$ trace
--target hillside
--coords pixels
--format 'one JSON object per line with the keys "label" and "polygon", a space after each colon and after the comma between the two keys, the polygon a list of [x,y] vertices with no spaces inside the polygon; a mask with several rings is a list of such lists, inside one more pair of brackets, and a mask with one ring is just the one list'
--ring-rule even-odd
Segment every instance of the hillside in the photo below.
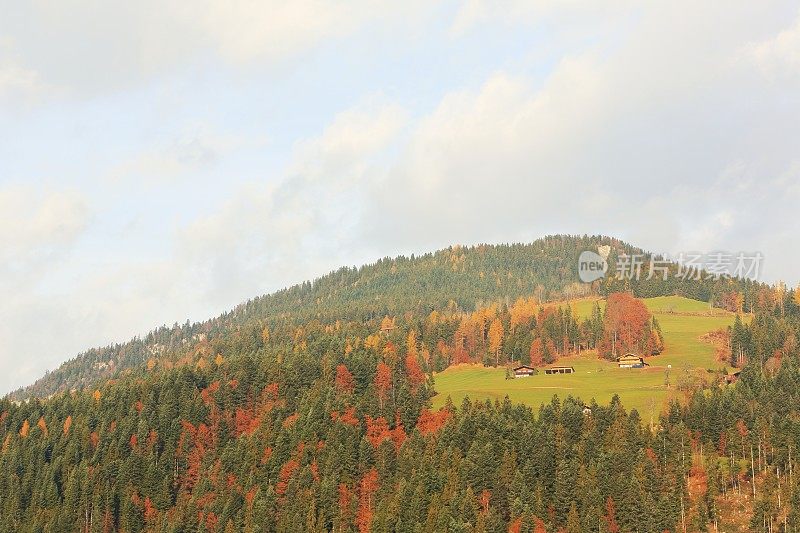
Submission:
{"label": "hillside", "polygon": [[[509,400],[500,392],[491,401],[431,402],[446,368],[463,363],[500,367],[520,359],[537,365],[584,357],[585,351],[603,355],[593,363],[608,365],[607,342],[612,332],[621,349],[643,349],[657,358],[690,358],[699,366],[715,355],[711,345],[690,355],[670,352],[714,320],[731,320],[731,314],[709,308],[708,303],[671,296],[641,301],[627,292],[607,292],[614,282],[592,288],[606,303],[590,295],[575,301],[575,313],[568,302],[540,302],[534,294],[496,294],[467,309],[429,297],[433,305],[371,317],[342,320],[287,316],[274,317],[251,303],[205,324],[165,330],[125,346],[133,359],[141,349],[143,361],[85,389],[22,402],[0,399],[0,532],[180,532],[335,531],[339,532],[444,531],[612,531],[635,532],[734,530],[724,509],[736,508],[736,531],[770,531],[775,524],[800,525],[800,485],[795,477],[800,374],[800,307],[793,291],[761,286],[754,315],[748,321],[735,317],[724,355],[744,366],[735,386],[686,380],[680,398],[657,410],[640,407],[653,393],[645,382],[602,398],[583,382],[548,392],[547,402],[514,403],[523,379],[505,384]],[[596,385],[608,388],[623,374],[610,368]],[[385,297],[403,302],[412,296],[389,291]],[[462,275],[451,268],[434,270],[445,277]],[[697,290],[715,290],[701,283]]]}
{"label": "hillside", "polygon": [[610,261],[620,254],[644,253],[639,248],[609,237],[556,235],[542,238],[529,244],[458,246],[419,256],[388,258],[357,268],[345,267],[313,281],[305,282],[243,303],[227,313],[204,322],[161,327],[144,336],[125,343],[90,350],[66,362],[31,385],[10,394],[11,399],[44,398],[61,391],[81,389],[158,362],[172,364],[191,356],[202,345],[244,328],[273,330],[298,326],[313,321],[328,323],[355,321],[365,324],[409,312],[422,316],[434,310],[469,311],[489,302],[510,303],[520,297],[535,296],[540,302],[627,289],[645,297],[680,294],[704,301],[713,301],[732,289],[744,294],[745,308],[752,304],[757,286],[748,282],[729,280],[682,281],[671,277],[668,281],[650,280],[620,282],[611,277],[590,285],[579,283],[577,261],[579,254],[603,244],[611,247]]}

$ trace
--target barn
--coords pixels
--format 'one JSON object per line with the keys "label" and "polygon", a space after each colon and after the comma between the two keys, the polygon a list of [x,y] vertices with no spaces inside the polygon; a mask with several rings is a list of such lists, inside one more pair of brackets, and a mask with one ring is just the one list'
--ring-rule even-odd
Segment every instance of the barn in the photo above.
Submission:
{"label": "barn", "polygon": [[536,369],[533,367],[525,365],[523,365],[513,368],[514,376],[517,378],[524,377],[528,377],[537,373]]}
{"label": "barn", "polygon": [[558,366],[545,369],[545,374],[551,375],[554,374],[570,374],[575,372],[573,367]]}
{"label": "barn", "polygon": [[631,353],[626,354],[617,358],[618,368],[642,368],[649,365],[642,358]]}

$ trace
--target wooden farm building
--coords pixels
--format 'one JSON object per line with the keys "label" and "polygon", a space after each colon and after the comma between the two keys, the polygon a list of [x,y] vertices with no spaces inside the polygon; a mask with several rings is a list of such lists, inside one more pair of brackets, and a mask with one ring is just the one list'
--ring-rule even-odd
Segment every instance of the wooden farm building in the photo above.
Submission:
{"label": "wooden farm building", "polygon": [[544,370],[546,374],[550,375],[551,374],[570,374],[575,372],[574,367],[555,366],[557,367],[551,367]]}
{"label": "wooden farm building", "polygon": [[737,371],[737,372],[725,376],[724,379],[726,383],[731,384],[737,382],[741,373],[741,371]]}
{"label": "wooden farm building", "polygon": [[523,365],[513,368],[514,376],[518,378],[521,377],[528,377],[537,373],[536,369],[533,367],[525,365]]}
{"label": "wooden farm building", "polygon": [[642,368],[649,365],[642,358],[631,353],[629,353],[617,358],[617,361],[619,368]]}

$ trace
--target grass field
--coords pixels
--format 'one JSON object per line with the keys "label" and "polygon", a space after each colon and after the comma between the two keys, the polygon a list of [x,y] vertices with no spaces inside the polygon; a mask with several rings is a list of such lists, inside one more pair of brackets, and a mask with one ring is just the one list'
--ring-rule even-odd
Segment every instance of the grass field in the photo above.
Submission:
{"label": "grass field", "polygon": [[[707,303],[674,296],[645,299],[645,303],[660,323],[665,341],[665,351],[661,354],[647,359],[650,367],[642,369],[619,369],[615,363],[599,359],[594,352],[560,359],[558,364],[573,366],[577,372],[565,375],[539,375],[506,381],[504,369],[486,368],[479,365],[463,365],[455,366],[435,375],[435,388],[439,394],[433,400],[434,407],[441,407],[449,395],[457,405],[466,395],[474,400],[501,399],[507,395],[512,401],[525,403],[535,407],[550,400],[554,394],[564,397],[571,395],[588,402],[593,398],[600,403],[607,403],[614,394],[619,394],[626,408],[637,408],[645,421],[659,413],[665,401],[675,389],[665,386],[665,375],[671,365],[670,380],[673,385],[684,366],[699,369],[715,369],[725,366],[715,360],[715,347],[699,338],[703,334],[732,324],[735,315],[717,309],[711,310]],[[569,303],[578,317],[589,316],[595,300],[583,299]]]}

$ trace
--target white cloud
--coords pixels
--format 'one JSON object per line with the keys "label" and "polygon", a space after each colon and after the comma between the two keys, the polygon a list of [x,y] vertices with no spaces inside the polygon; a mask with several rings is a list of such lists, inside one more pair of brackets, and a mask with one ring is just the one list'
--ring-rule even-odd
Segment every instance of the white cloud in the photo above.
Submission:
{"label": "white cloud", "polygon": [[35,72],[37,80],[80,96],[100,94],[106,91],[123,89],[156,76],[173,75],[214,59],[228,64],[255,69],[282,64],[326,42],[345,37],[366,26],[390,26],[413,20],[430,9],[430,4],[416,0],[401,3],[364,0],[341,2],[330,0],[265,1],[237,0],[201,0],[192,2],[181,0],[126,2],[115,0],[104,2],[87,2],[83,0],[66,0],[55,3],[34,2],[17,4],[0,19],[0,35],[5,35],[5,54],[16,56],[20,70],[15,76],[17,83],[33,81],[29,74]]}
{"label": "white cloud", "polygon": [[764,41],[747,44],[746,53],[761,69],[772,80],[785,80],[789,79],[800,80],[800,13],[791,27],[782,31],[772,38]]}
{"label": "white cloud", "polygon": [[450,28],[451,35],[460,36],[482,25],[499,23],[507,26],[536,25],[551,21],[555,19],[564,22],[566,26],[591,19],[595,25],[606,16],[624,12],[635,4],[627,0],[611,0],[600,2],[581,0],[506,0],[502,1],[484,0],[463,0],[458,7]]}
{"label": "white cloud", "polygon": [[52,261],[56,261],[66,253],[86,228],[90,214],[86,202],[78,193],[71,191],[38,190],[24,186],[5,186],[0,189],[0,285],[10,289],[33,283],[41,271],[47,268]]}
{"label": "white cloud", "polygon": [[166,181],[174,181],[203,169],[207,170],[219,161],[239,149],[246,147],[261,147],[269,143],[266,136],[250,139],[240,135],[216,131],[207,125],[199,125],[185,129],[183,133],[169,137],[136,154],[110,171],[112,178],[119,180],[132,179],[152,185],[162,184]]}
{"label": "white cloud", "polygon": [[321,180],[349,182],[361,174],[372,156],[380,153],[383,148],[396,138],[408,119],[406,111],[398,105],[384,103],[374,98],[369,102],[365,103],[337,115],[332,122],[319,137],[299,142],[295,149],[294,161],[288,170],[289,176],[301,176],[307,180]]}

